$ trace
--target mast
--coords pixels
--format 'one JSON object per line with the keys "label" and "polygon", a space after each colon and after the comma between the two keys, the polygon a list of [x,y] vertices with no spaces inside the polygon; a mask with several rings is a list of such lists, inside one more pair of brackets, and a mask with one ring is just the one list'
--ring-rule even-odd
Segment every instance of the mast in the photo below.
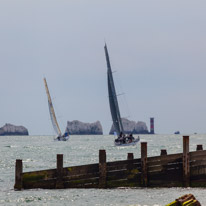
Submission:
{"label": "mast", "polygon": [[51,98],[47,84],[46,79],[47,78],[44,78],[44,82],[47,95],[48,99],[48,102],[50,114],[51,119],[54,129],[59,136],[61,136],[61,131],[58,124],[54,110],[53,104],[52,103]]}
{"label": "mast", "polygon": [[106,59],[107,65],[107,71],[108,85],[109,101],[110,105],[110,109],[112,117],[114,127],[118,135],[120,135],[121,132],[124,133],[124,131],[119,109],[117,97],[114,82],[111,67],[110,63],[109,56],[106,44],[105,45],[104,47]]}

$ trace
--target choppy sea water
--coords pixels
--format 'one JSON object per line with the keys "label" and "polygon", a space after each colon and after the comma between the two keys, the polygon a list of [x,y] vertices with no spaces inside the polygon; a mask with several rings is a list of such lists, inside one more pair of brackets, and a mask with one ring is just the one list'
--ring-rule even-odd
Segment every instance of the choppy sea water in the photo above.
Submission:
{"label": "choppy sea water", "polygon": [[[163,206],[175,200],[178,197],[190,193],[194,194],[203,206],[206,205],[206,189],[202,188],[155,188],[151,189],[143,188],[95,189],[73,189],[51,190],[45,190],[41,189],[17,191],[13,189],[15,177],[15,159],[23,159],[23,171],[32,171],[52,168],[56,168],[56,154],[64,154],[64,166],[70,166],[97,163],[98,159],[99,149],[105,149],[107,154],[107,161],[123,160],[127,158],[127,153],[134,153],[134,158],[140,158],[140,146],[139,142],[136,146],[122,147],[115,147],[113,144],[114,136],[71,136],[68,142],[59,142],[53,141],[53,136],[0,136],[0,205],[40,205],[44,206],[57,205],[72,205],[79,206],[84,205],[109,206]],[[159,155],[161,149],[167,149],[168,154],[182,152],[182,136],[178,135],[139,135],[141,140],[148,142],[148,156],[154,156]],[[202,144],[204,150],[206,147],[206,135],[197,135],[190,135],[190,151],[196,150],[196,144]]]}

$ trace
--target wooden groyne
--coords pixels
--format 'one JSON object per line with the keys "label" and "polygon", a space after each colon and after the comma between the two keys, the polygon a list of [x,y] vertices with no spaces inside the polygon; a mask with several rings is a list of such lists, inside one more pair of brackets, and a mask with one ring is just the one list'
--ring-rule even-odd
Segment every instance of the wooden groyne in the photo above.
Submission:
{"label": "wooden groyne", "polygon": [[133,153],[128,153],[127,160],[108,162],[106,160],[106,150],[99,150],[99,163],[77,166],[67,167],[63,167],[63,154],[57,154],[57,168],[53,169],[29,172],[23,172],[23,167],[22,160],[16,160],[15,184],[14,187],[16,190],[37,188],[51,189],[72,188],[105,188],[128,187],[206,187],[206,150],[203,150],[202,145],[197,145],[197,151],[189,152],[189,136],[183,136],[183,153],[171,154],[167,154],[167,150],[161,150],[161,156],[147,157],[147,142],[141,142],[141,158],[134,159]]}

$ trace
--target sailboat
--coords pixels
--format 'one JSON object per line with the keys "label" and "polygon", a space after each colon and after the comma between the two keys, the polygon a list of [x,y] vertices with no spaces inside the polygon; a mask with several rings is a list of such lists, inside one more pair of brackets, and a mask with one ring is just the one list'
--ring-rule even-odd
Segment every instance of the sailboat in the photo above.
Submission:
{"label": "sailboat", "polygon": [[44,81],[46,92],[48,99],[48,103],[50,116],[52,124],[53,127],[56,134],[56,136],[55,140],[62,141],[67,141],[69,138],[69,136],[67,132],[65,132],[62,136],[62,132],[61,131],[58,123],[56,117],[54,110],[54,109],[51,98],[47,83],[46,78],[44,78]]}
{"label": "sailboat", "polygon": [[119,108],[116,92],[114,83],[113,76],[110,63],[107,47],[106,43],[104,47],[105,52],[107,67],[107,73],[108,91],[109,99],[110,109],[114,127],[115,129],[115,133],[117,134],[118,138],[115,139],[114,144],[117,146],[125,146],[134,145],[140,140],[138,136],[138,138],[134,138],[132,134],[128,135],[125,134],[123,126]]}

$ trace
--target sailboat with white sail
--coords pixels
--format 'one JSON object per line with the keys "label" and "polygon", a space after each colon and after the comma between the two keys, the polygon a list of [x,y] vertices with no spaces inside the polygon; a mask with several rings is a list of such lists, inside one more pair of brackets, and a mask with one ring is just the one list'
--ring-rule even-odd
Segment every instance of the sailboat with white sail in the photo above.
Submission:
{"label": "sailboat with white sail", "polygon": [[44,78],[44,82],[47,95],[48,101],[49,111],[52,124],[53,127],[56,134],[56,136],[55,140],[62,141],[67,141],[69,138],[69,136],[67,132],[65,132],[62,136],[62,132],[61,131],[58,123],[56,117],[54,110],[54,109],[51,98],[47,83],[46,78]]}
{"label": "sailboat with white sail", "polygon": [[104,47],[105,52],[107,67],[107,77],[108,87],[109,101],[111,114],[115,131],[118,137],[119,138],[115,139],[114,144],[117,146],[125,146],[134,145],[140,140],[138,136],[138,138],[134,138],[132,134],[128,135],[125,134],[123,126],[119,108],[116,92],[114,82],[113,77],[110,61],[106,43]]}

